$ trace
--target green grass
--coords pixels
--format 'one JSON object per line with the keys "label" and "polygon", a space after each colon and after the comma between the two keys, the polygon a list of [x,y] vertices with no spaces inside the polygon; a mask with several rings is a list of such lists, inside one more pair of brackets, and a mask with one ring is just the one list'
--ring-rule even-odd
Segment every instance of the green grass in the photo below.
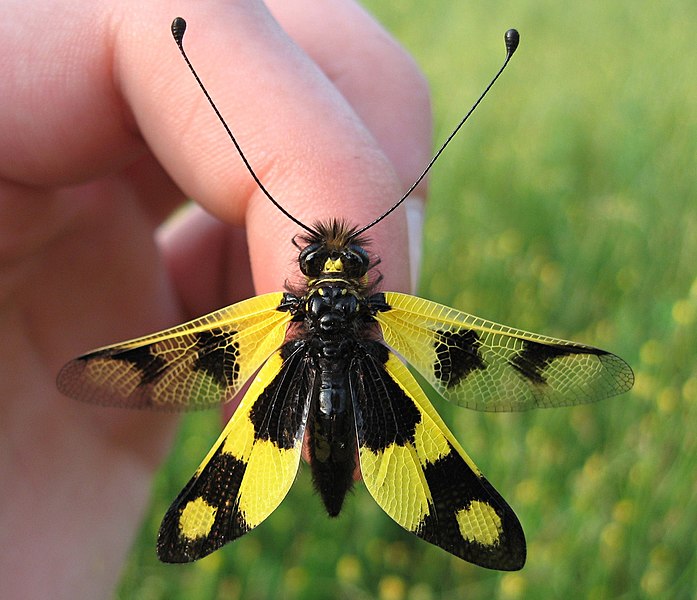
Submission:
{"label": "green grass", "polygon": [[422,295],[491,319],[603,347],[624,357],[634,366],[638,380],[632,393],[589,406],[510,415],[479,414],[434,401],[466,449],[519,514],[529,542],[529,561],[521,573],[495,573],[466,564],[400,530],[359,485],[339,520],[327,520],[311,488],[306,467],[281,507],[257,530],[193,566],[159,565],[153,552],[159,520],[217,435],[220,425],[217,413],[187,416],[171,458],[158,476],[152,505],[121,582],[119,598],[150,600],[163,599],[371,598],[417,600],[444,598],[696,598],[697,580],[697,434],[697,54],[694,49],[695,3],[634,1],[570,3],[543,1],[470,3],[405,0],[393,4],[371,0],[366,3],[415,56],[432,83],[437,140],[445,136],[481,90],[503,58],[502,33],[511,25],[521,30],[522,44],[507,73],[432,172]]}

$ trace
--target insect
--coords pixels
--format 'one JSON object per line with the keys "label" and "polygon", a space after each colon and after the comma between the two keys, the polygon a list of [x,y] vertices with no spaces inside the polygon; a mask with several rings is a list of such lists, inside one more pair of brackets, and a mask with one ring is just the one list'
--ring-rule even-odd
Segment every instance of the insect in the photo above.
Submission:
{"label": "insect", "polygon": [[411,192],[505,68],[519,42],[515,29],[506,33],[507,58],[498,73],[413,186],[391,209],[364,227],[354,227],[339,219],[307,226],[285,211],[262,186],[182,49],[186,23],[178,17],[172,24],[172,33],[186,61],[252,175],[269,199],[304,231],[298,238],[298,264],[305,281],[304,288],[255,297],[156,334],[94,350],[67,363],[58,375],[58,388],[69,397],[106,405],[177,410],[214,406],[230,400],[252,376],[251,386],[210,452],[166,513],[159,532],[157,550],[162,562],[196,561],[254,528],[271,514],[287,494],[299,468],[303,444],[308,445],[313,483],[330,517],[338,515],[358,467],[368,491],[387,514],[406,530],[462,559],[490,569],[519,570],[526,561],[526,541],[517,516],[456,441],[398,355],[404,358],[445,398],[467,408],[489,411],[512,411],[586,403],[627,391],[633,384],[633,371],[622,359],[603,350],[503,326],[415,296],[378,290],[372,269],[376,262],[366,249],[366,231],[392,212]]}

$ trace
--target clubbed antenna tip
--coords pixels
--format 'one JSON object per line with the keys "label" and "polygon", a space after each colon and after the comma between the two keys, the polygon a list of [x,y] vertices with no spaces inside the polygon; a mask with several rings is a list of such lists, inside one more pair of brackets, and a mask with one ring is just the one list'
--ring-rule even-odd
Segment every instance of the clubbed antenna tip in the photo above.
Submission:
{"label": "clubbed antenna tip", "polygon": [[507,30],[504,36],[505,43],[508,57],[512,56],[518,47],[520,39],[519,32],[514,28]]}

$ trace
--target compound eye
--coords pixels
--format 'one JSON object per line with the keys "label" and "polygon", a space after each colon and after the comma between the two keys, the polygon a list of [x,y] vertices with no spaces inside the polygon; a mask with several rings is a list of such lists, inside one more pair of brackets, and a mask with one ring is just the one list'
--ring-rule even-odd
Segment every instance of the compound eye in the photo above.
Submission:
{"label": "compound eye", "polygon": [[347,276],[354,277],[360,277],[366,274],[370,263],[368,254],[361,246],[353,245],[342,252],[342,261],[344,265],[344,269]]}
{"label": "compound eye", "polygon": [[299,255],[299,265],[302,273],[309,277],[318,277],[322,271],[327,255],[326,251],[320,250],[321,246],[318,244],[312,244],[303,249]]}

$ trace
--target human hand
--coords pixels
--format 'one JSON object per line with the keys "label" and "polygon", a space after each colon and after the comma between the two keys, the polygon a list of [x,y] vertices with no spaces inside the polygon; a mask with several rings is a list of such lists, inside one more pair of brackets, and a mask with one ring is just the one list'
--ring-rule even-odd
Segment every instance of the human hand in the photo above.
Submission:
{"label": "human hand", "polygon": [[[412,182],[429,159],[430,123],[427,88],[410,59],[353,2],[268,2],[276,23],[261,2],[143,3],[7,2],[0,9],[0,56],[4,56],[0,121],[0,310],[2,405],[0,448],[4,493],[0,513],[0,542],[7,550],[0,555],[0,597],[101,597],[112,590],[146,502],[151,477],[171,438],[173,420],[165,415],[83,406],[60,396],[53,385],[56,372],[66,360],[93,347],[154,331],[241,299],[256,292],[278,291],[295,272],[298,255],[289,241],[298,229],[274,208],[257,189],[186,68],[168,31],[175,15],[188,19],[187,47],[192,60],[264,184],[289,212],[306,222],[337,215],[363,225],[392,204]],[[370,230],[387,289],[410,289],[405,216],[397,214]],[[193,197],[209,214],[196,206],[161,224],[186,197]]]}

